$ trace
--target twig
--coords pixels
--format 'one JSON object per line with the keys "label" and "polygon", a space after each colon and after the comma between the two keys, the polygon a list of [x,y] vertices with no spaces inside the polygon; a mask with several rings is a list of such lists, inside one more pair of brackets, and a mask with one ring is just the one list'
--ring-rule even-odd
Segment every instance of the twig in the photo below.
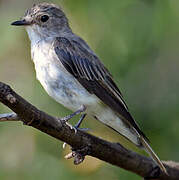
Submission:
{"label": "twig", "polygon": [[53,137],[69,144],[72,148],[72,150],[79,153],[75,155],[70,155],[76,158],[79,154],[80,158],[75,160],[82,160],[87,155],[89,155],[130,171],[139,175],[139,176],[148,178],[152,179],[156,175],[158,180],[179,180],[179,167],[178,163],[164,162],[166,168],[169,175],[169,177],[158,170],[157,169],[155,163],[149,158],[138,154],[132,151],[126,149],[118,143],[114,143],[108,142],[97,137],[91,135],[79,130],[76,133],[65,124],[61,121],[56,118],[49,115],[39,110],[35,107],[29,103],[17,94],[7,85],[0,82],[0,102],[7,106],[17,114],[12,114],[11,118],[8,113],[6,118],[4,114],[4,116],[1,120],[4,118],[8,120],[17,119],[17,117],[26,124],[31,126]]}

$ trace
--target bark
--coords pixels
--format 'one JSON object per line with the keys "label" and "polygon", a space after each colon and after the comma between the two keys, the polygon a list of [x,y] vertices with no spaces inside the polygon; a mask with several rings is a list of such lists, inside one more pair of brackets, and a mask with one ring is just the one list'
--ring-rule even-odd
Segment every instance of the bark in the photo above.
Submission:
{"label": "bark", "polygon": [[84,159],[86,155],[92,156],[109,163],[127,170],[137,174],[145,179],[171,180],[179,180],[179,163],[173,162],[171,161],[163,162],[167,170],[168,175],[164,174],[156,165],[151,158],[140,155],[139,154],[125,148],[118,143],[112,143],[79,130],[76,132],[67,125],[60,120],[55,117],[51,116],[32,105],[20,96],[15,92],[7,85],[1,82],[0,83],[0,102],[10,108],[14,112],[12,113],[0,115],[0,121],[14,121],[18,120],[22,121],[25,125],[29,125],[57,139],[67,143],[72,147],[72,153],[67,156],[66,158],[74,157],[74,163],[77,164],[81,163]]}

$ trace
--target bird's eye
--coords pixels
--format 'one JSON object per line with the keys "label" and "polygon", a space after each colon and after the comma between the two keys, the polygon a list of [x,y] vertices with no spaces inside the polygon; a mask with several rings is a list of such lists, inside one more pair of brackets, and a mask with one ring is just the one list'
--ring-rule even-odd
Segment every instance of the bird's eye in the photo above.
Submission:
{"label": "bird's eye", "polygon": [[41,20],[42,22],[46,22],[49,18],[49,16],[47,15],[43,15],[42,17],[41,15]]}

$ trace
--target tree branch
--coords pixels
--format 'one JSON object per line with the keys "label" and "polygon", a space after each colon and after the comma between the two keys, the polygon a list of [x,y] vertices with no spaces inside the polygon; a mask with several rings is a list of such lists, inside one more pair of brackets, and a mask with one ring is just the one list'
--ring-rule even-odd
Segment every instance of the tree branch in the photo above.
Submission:
{"label": "tree branch", "polygon": [[75,134],[74,130],[58,119],[47,114],[41,111],[29,103],[16,93],[7,85],[1,82],[0,83],[0,102],[9,107],[14,113],[0,115],[0,121],[14,121],[21,120],[24,124],[29,125],[53,137],[69,144],[72,148],[72,154],[66,158],[75,157],[74,161],[77,165],[83,160],[86,155],[89,155],[132,172],[137,174],[142,177],[145,177],[145,179],[151,179],[155,177],[159,180],[175,180],[179,179],[179,164],[172,162],[163,162],[166,168],[169,176],[161,172],[160,170],[150,158],[140,155],[132,151],[126,149],[118,143],[114,143],[108,142],[92,135],[86,133],[79,130]]}

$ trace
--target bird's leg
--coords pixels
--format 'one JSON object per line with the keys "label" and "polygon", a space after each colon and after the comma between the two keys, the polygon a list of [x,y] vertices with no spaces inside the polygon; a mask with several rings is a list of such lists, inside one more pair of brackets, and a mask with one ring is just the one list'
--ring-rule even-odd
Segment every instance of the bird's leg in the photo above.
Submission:
{"label": "bird's leg", "polygon": [[[73,129],[75,129],[75,133],[76,133],[78,129],[82,130],[83,131],[87,131],[90,129],[86,128],[79,128],[84,119],[86,116],[86,114],[82,114],[79,120],[75,125],[74,127],[72,126]],[[66,146],[66,142],[64,142],[63,145],[63,150]],[[69,124],[68,123],[68,125],[69,125]],[[70,126],[71,128],[71,125]]]}
{"label": "bird's leg", "polygon": [[87,128],[79,128],[80,126],[87,114],[82,114],[79,120],[75,125],[74,127],[77,129],[84,130],[84,131],[89,129]]}
{"label": "bird's leg", "polygon": [[83,119],[84,119],[85,115],[84,117],[82,116],[83,117],[82,119],[81,117],[77,124],[73,127],[72,125],[68,123],[68,119],[69,120],[76,115],[77,115],[85,111],[86,109],[86,108],[83,104],[78,110],[71,114],[62,118],[60,118],[61,121],[67,124],[70,128],[75,130],[75,134],[77,131],[77,130],[82,122]]}
{"label": "bird's leg", "polygon": [[61,121],[68,122],[68,120],[69,120],[76,115],[77,115],[85,111],[86,109],[86,108],[83,104],[78,110],[71,114],[62,118],[60,118]]}
{"label": "bird's leg", "polygon": [[[79,128],[80,130],[84,131],[88,131],[90,129],[86,128],[80,128],[80,126],[86,116],[86,114],[82,114],[79,121],[76,123],[74,127],[70,124],[68,122],[68,125],[66,121],[65,123],[69,126],[70,126],[70,128],[75,130],[75,134]],[[66,142],[64,142],[63,145],[63,150],[66,146]],[[86,109],[86,108],[85,107],[85,109]],[[84,112],[84,111],[83,110],[83,112]],[[73,114],[74,114],[74,113],[73,112]]]}

